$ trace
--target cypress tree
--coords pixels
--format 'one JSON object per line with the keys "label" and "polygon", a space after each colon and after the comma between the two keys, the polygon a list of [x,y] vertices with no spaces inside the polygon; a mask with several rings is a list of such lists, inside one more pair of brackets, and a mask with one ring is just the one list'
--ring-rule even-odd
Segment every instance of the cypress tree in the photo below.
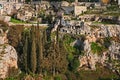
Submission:
{"label": "cypress tree", "polygon": [[36,63],[37,60],[36,57],[36,46],[34,34],[34,30],[33,28],[32,37],[32,43],[31,54],[30,58],[31,56],[31,70],[34,74],[36,70],[37,61]]}
{"label": "cypress tree", "polygon": [[41,66],[43,57],[43,53],[42,40],[42,35],[40,31],[39,30],[38,36],[39,34],[38,43],[38,61],[37,59],[38,63],[37,61],[38,65],[38,73],[41,73],[42,71],[42,67]]}
{"label": "cypress tree", "polygon": [[28,46],[28,40],[26,36],[25,43],[23,48],[24,60],[24,67],[26,73],[27,71],[27,67],[28,69],[27,64],[27,58]]}

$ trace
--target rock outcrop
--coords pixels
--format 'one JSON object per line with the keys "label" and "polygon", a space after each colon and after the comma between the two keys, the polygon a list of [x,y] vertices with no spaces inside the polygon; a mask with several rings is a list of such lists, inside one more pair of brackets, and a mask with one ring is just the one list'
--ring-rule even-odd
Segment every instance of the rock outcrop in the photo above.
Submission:
{"label": "rock outcrop", "polygon": [[17,69],[18,67],[17,66],[17,62],[18,58],[17,57],[17,53],[15,49],[11,46],[8,44],[6,43],[8,43],[7,36],[7,31],[5,32],[1,29],[0,28],[1,33],[0,34],[0,78],[6,78],[7,77],[9,73],[9,69],[13,68]]}
{"label": "rock outcrop", "polygon": [[[80,39],[79,44],[77,40],[72,43],[71,44],[70,46],[74,44],[75,46],[75,44],[80,45],[83,44],[82,46],[83,48],[82,47],[84,54],[85,55],[80,56],[79,61],[80,59],[80,68],[85,66],[90,69],[95,70],[96,68],[96,64],[99,63],[103,65],[103,66],[107,66],[108,67],[107,63],[108,64],[113,64],[114,66],[114,63],[110,63],[109,60],[110,58],[111,60],[111,62],[115,60],[118,61],[120,60],[120,26],[116,24],[117,25],[113,24],[115,25],[108,24],[104,25],[105,24],[96,24],[87,22],[83,23],[85,22],[80,22],[78,26],[72,25],[75,24],[75,23],[70,24],[70,22],[68,23],[64,23],[68,25],[63,26],[65,27],[60,28],[60,32],[64,33],[68,33],[74,35],[84,35],[85,39],[86,40],[81,40]],[[99,50],[98,53],[100,54],[98,54],[95,52],[94,54],[91,48],[91,44],[94,43],[95,43],[94,48],[95,48]],[[55,25],[54,29],[53,29],[54,31],[57,30],[58,25]]]}
{"label": "rock outcrop", "polygon": [[15,68],[17,69],[17,53],[15,49],[11,46],[7,44],[3,44],[5,45],[0,45],[0,78],[6,78],[8,73],[9,69],[14,67]]}
{"label": "rock outcrop", "polygon": [[18,11],[16,15],[17,15],[17,19],[24,21],[29,21],[34,15],[35,17],[35,12],[34,8],[33,8],[29,5],[26,4],[22,6]]}
{"label": "rock outcrop", "polygon": [[[95,28],[95,26],[93,27],[89,27],[88,29],[88,26],[84,27],[83,31],[82,29],[82,34],[86,35],[86,40],[83,41],[84,45],[84,56],[80,56],[79,58],[80,62],[80,68],[84,66],[86,66],[86,67],[91,69],[94,70],[96,69],[96,64],[99,63],[103,65],[104,66],[110,67],[107,65],[110,64],[111,64],[115,66],[112,66],[113,67],[116,67],[116,69],[119,69],[120,67],[116,66],[115,65],[116,64],[118,64],[118,63],[120,60],[120,35],[119,37],[120,32],[120,28],[119,28],[120,26],[118,25],[98,25],[100,26]],[[104,47],[105,48],[104,50],[99,53],[101,54],[94,53],[92,52],[91,45],[92,42],[96,43],[100,46]],[[115,62],[116,60],[116,63]]]}

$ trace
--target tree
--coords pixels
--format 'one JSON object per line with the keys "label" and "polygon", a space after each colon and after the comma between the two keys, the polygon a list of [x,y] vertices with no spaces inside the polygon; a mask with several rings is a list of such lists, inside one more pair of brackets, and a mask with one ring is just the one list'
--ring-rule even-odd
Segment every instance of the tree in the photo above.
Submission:
{"label": "tree", "polygon": [[27,64],[27,59],[28,47],[28,40],[26,36],[25,43],[23,49],[23,51],[24,63],[25,72],[27,73],[28,67],[27,66],[28,62]]}
{"label": "tree", "polygon": [[26,3],[28,3],[32,0],[25,0]]}
{"label": "tree", "polygon": [[42,71],[42,67],[41,66],[43,58],[43,40],[42,42],[43,35],[42,31],[40,31],[39,27],[38,29],[38,43],[37,41],[38,48],[38,52],[37,65],[38,73],[41,73]]}
{"label": "tree", "polygon": [[31,58],[31,70],[34,74],[36,70],[36,51],[35,40],[33,40],[32,45]]}
{"label": "tree", "polygon": [[33,33],[32,39],[32,43],[31,56],[31,70],[34,74],[36,70],[36,64],[37,66],[36,61],[36,46],[34,34]]}
{"label": "tree", "polygon": [[79,68],[80,63],[78,58],[74,58],[72,62],[70,63],[70,67],[72,71],[77,71],[78,66]]}

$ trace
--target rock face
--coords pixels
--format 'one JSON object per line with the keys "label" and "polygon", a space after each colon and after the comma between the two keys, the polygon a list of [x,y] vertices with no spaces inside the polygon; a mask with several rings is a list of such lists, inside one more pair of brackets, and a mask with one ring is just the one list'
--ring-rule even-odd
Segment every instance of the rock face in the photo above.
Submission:
{"label": "rock face", "polygon": [[10,69],[14,67],[16,70],[17,68],[17,53],[15,49],[11,46],[8,44],[6,43],[8,42],[7,39],[7,31],[5,32],[1,29],[0,28],[1,33],[0,34],[0,78],[6,78],[7,75],[9,70]]}
{"label": "rock face", "polygon": [[119,59],[120,61],[120,43],[112,41],[112,42],[109,48],[109,52],[108,52],[110,55],[111,59]]}
{"label": "rock face", "polygon": [[34,15],[35,13],[35,12],[33,8],[30,7],[32,6],[30,6],[26,4],[27,5],[23,5],[18,11],[17,15],[17,19],[24,21],[28,21],[34,16],[36,15]]}
{"label": "rock face", "polygon": [[[70,46],[77,45],[79,45],[81,48],[81,43],[82,45],[83,43],[82,48],[84,52],[84,55],[81,55],[79,58],[80,64],[79,68],[83,68],[84,67],[88,69],[96,70],[96,64],[99,63],[110,68],[108,65],[112,64],[113,65],[112,68],[116,67],[114,68],[116,69],[120,69],[120,67],[115,68],[117,67],[115,66],[120,60],[120,26],[116,24],[117,25],[113,25],[109,24],[108,25],[100,24],[88,23],[80,22],[79,25],[74,25],[75,23],[70,24],[70,22],[65,22],[64,20],[65,25],[61,24],[64,26],[60,28],[60,32],[65,33],[67,33],[75,35],[84,35],[85,39],[84,41],[83,39],[83,41],[79,39],[81,41],[76,40],[72,43],[71,44]],[[101,46],[97,48],[100,49],[102,46],[103,50],[102,48],[98,53],[96,51],[95,54],[92,50],[91,45],[93,43],[97,44],[97,46]],[[57,24],[56,22],[54,29],[53,29],[54,31],[58,29],[57,28],[59,24],[59,23]],[[113,62],[116,61],[116,63]],[[112,62],[109,62],[110,61]]]}
{"label": "rock face", "polygon": [[1,4],[3,5],[3,7],[1,13],[0,14],[3,15],[12,15],[16,13],[18,9],[22,6],[22,3],[18,3],[10,2],[5,2]]}
{"label": "rock face", "polygon": [[[107,16],[99,16],[92,14],[93,15],[85,14],[87,15],[83,15],[79,16],[80,21],[81,20],[88,21],[92,21],[103,22],[107,22],[115,24],[119,24],[120,26],[120,21],[119,16],[109,16],[111,15]],[[106,12],[105,14],[107,14]]]}
{"label": "rock face", "polygon": [[7,76],[8,72],[9,69],[14,67],[15,68],[17,69],[17,53],[15,49],[11,46],[9,45],[4,45],[6,44],[0,46],[0,78],[5,78]]}
{"label": "rock face", "polygon": [[11,18],[10,16],[0,16],[0,21],[8,22],[12,19]]}
{"label": "rock face", "polygon": [[1,32],[0,37],[0,45],[3,44],[8,43],[7,36],[7,32],[9,31],[4,32],[1,28],[0,30],[0,34]]}
{"label": "rock face", "polygon": [[[110,26],[100,25],[102,26],[98,26],[100,27],[95,29],[95,26],[94,28],[91,32],[91,27],[88,27],[88,25],[85,29],[85,26],[83,31],[82,31],[85,36],[86,34],[86,40],[84,42],[84,49],[85,55],[79,58],[80,59],[80,63],[81,63],[80,67],[85,66],[86,66],[94,70],[96,69],[96,63],[100,63],[104,66],[105,66],[107,62],[109,64],[108,60],[111,59],[111,61],[114,60],[120,60],[120,41],[119,43],[120,38],[119,33],[120,35],[120,30],[119,25],[108,25]],[[106,50],[100,53],[100,55],[96,54],[91,51],[91,42],[94,42],[99,44],[102,46],[107,46]],[[103,40],[107,38],[113,38],[108,40],[109,41],[105,41]],[[101,39],[102,41],[100,44],[99,42]]]}
{"label": "rock face", "polygon": [[[86,40],[83,41],[84,45],[84,56],[80,56],[79,61],[80,59],[80,68],[84,66],[86,66],[86,67],[91,69],[94,70],[96,69],[96,64],[99,63],[103,65],[104,66],[110,67],[108,65],[108,64],[112,64],[113,65],[112,68],[115,67],[115,69],[120,69],[120,67],[117,67],[114,65],[119,63],[116,61],[120,61],[120,35],[119,37],[120,32],[120,28],[119,28],[120,26],[118,25],[110,25],[104,26],[106,25],[100,25],[98,29],[97,27],[96,30],[94,25],[94,29],[93,27],[84,26],[84,30],[82,30],[82,34],[85,35],[86,35]],[[106,46],[107,47],[106,50],[102,51],[100,54],[101,55],[92,52],[91,47],[91,42],[97,43],[102,46]],[[103,39],[107,39],[108,40],[107,41],[103,41],[105,40]],[[102,40],[101,41],[101,42],[98,41]],[[116,63],[114,62],[115,60],[116,62]],[[109,39],[108,39],[107,38],[111,38]],[[92,27],[93,29],[91,29]]]}

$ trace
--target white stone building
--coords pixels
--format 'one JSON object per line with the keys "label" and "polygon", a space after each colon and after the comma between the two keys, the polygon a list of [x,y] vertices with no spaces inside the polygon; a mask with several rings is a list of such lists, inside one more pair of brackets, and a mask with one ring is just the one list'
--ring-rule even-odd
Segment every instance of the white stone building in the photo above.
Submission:
{"label": "white stone building", "polygon": [[85,12],[86,10],[87,12],[87,7],[85,6],[74,6],[74,15],[76,16],[81,14]]}

